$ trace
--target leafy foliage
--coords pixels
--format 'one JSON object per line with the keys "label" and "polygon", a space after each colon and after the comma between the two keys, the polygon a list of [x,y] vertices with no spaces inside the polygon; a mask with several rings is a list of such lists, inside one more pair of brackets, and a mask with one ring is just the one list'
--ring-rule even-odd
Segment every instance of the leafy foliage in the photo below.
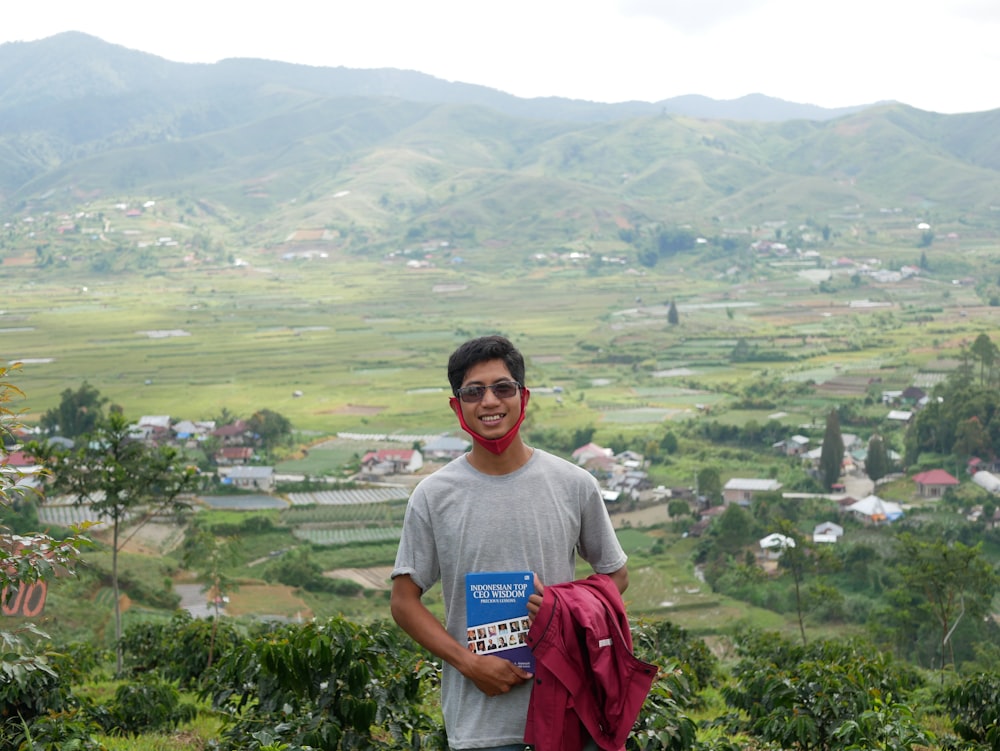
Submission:
{"label": "leafy foliage", "polygon": [[[894,745],[874,746],[881,748],[908,749],[922,737],[914,721],[896,708],[889,720],[884,717],[885,707],[895,697],[904,697],[921,682],[914,672],[894,663],[891,657],[861,642],[818,641],[808,646],[797,646],[775,634],[751,633],[740,644],[741,659],[734,671],[735,683],[724,687],[722,692],[728,705],[740,711],[741,717],[732,719],[734,729],[744,730],[766,744],[776,744],[779,748],[824,751],[840,748],[843,736],[858,740],[875,735],[882,739],[894,734],[885,730],[888,724],[906,724],[905,728],[894,731],[902,740]],[[862,723],[850,728],[847,723]]]}
{"label": "leafy foliage", "polygon": [[132,675],[155,673],[168,681],[175,682],[183,688],[197,688],[206,677],[214,654],[236,649],[243,639],[230,621],[217,619],[194,619],[187,611],[176,613],[169,623],[144,623],[131,626],[123,636],[122,643],[125,670]]}
{"label": "leafy foliage", "polygon": [[978,621],[989,612],[993,596],[1000,588],[1000,578],[982,554],[981,545],[972,546],[940,540],[924,541],[908,533],[899,536],[899,551],[901,587],[919,600],[921,612],[930,616],[938,628],[936,644],[941,668],[949,657],[953,665],[955,658],[952,638],[956,627],[965,616]]}
{"label": "leafy foliage", "polygon": [[[167,446],[151,446],[136,438],[128,421],[121,412],[114,412],[105,420],[99,421],[94,431],[84,437],[74,449],[64,450],[53,444],[30,443],[29,448],[52,472],[51,492],[69,494],[79,504],[88,503],[95,512],[111,521],[113,534],[112,551],[112,582],[114,591],[116,640],[120,641],[122,635],[119,590],[118,556],[122,543],[120,536],[124,524],[136,513],[145,513],[147,521],[154,513],[165,510],[179,511],[188,507],[181,495],[194,488],[197,478],[194,468],[186,466],[177,450]],[[117,666],[121,669],[120,651]]]}
{"label": "leafy foliage", "polygon": [[76,391],[68,388],[62,392],[59,405],[47,411],[40,420],[41,427],[50,435],[58,435],[72,439],[92,432],[103,418],[103,408],[108,399],[100,394],[97,388],[84,381]]}
{"label": "leafy foliage", "polygon": [[667,620],[643,621],[633,626],[632,632],[636,654],[648,662],[661,665],[668,663],[676,664],[684,676],[688,690],[674,693],[675,699],[685,706],[697,706],[700,700],[698,695],[703,689],[716,685],[719,679],[719,667],[717,658],[712,654],[703,640],[694,638],[684,629]]}
{"label": "leafy foliage", "polygon": [[399,632],[382,624],[360,626],[339,618],[322,623],[280,627],[222,655],[202,693],[231,718],[222,741],[221,749],[261,749],[261,740],[254,734],[266,727],[273,738],[291,746],[307,746],[328,751],[339,749],[387,749],[404,745],[411,748],[443,748],[443,730],[420,710],[423,678],[436,677],[437,669],[400,637]]}
{"label": "leafy foliage", "polygon": [[[0,628],[0,737],[17,732],[17,723],[23,724],[50,711],[58,711],[69,705],[70,699],[65,686],[51,666],[47,655],[39,652],[28,641],[29,637],[36,641],[47,636],[29,623],[10,631]],[[78,548],[88,542],[78,532],[59,541],[42,534],[13,535],[7,527],[0,525],[0,597],[5,605],[13,601],[29,587],[53,578],[57,567],[70,571],[78,558]],[[7,405],[16,396],[21,395],[20,390],[7,380],[8,369],[0,367],[0,438],[11,436],[18,426],[13,412]],[[9,471],[5,460],[0,460],[0,510],[5,509],[19,493],[17,486],[20,474]]]}
{"label": "leafy foliage", "polygon": [[991,674],[983,673],[955,684],[942,691],[942,699],[953,722],[955,730],[962,740],[975,744],[974,748],[982,748],[997,751],[1000,747],[1000,674]]}
{"label": "leafy foliage", "polygon": [[91,707],[90,713],[108,734],[136,735],[151,732],[170,730],[182,722],[192,719],[197,712],[193,704],[181,700],[181,695],[174,685],[154,677],[146,677],[140,680],[123,683],[117,688],[113,701],[108,704]]}

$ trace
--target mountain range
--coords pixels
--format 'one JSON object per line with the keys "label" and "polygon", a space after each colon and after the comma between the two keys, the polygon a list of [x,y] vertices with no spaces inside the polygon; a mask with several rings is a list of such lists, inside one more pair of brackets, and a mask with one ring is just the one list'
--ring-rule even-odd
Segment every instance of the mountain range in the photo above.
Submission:
{"label": "mountain range", "polygon": [[584,233],[612,236],[622,229],[651,223],[744,226],[777,219],[820,222],[833,213],[902,209],[977,224],[992,224],[1000,198],[1000,111],[952,115],[930,113],[892,102],[832,110],[755,95],[725,102],[692,95],[662,101],[607,104],[557,98],[523,99],[481,86],[448,82],[410,70],[323,68],[252,59],[231,59],[212,64],[176,63],[73,31],[41,40],[0,45],[0,214],[45,208],[63,210],[98,197],[186,196],[233,230],[276,241],[299,227],[330,227],[359,244],[435,235],[540,245]]}

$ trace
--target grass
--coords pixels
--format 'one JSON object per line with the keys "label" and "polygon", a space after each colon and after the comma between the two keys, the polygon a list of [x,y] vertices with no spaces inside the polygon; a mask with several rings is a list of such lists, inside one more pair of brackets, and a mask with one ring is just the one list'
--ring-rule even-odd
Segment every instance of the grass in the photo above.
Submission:
{"label": "grass", "polygon": [[230,594],[230,602],[226,607],[227,614],[236,617],[247,615],[266,617],[277,616],[294,620],[309,619],[312,615],[311,610],[296,588],[286,586],[250,583],[243,583]]}

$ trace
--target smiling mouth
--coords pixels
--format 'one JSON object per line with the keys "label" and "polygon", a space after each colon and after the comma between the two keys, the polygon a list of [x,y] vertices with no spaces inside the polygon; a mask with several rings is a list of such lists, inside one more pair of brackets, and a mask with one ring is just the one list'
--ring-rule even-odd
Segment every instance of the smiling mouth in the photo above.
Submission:
{"label": "smiling mouth", "polygon": [[487,425],[495,425],[500,423],[506,415],[504,414],[499,414],[495,415],[490,415],[484,416],[479,418],[481,422]]}

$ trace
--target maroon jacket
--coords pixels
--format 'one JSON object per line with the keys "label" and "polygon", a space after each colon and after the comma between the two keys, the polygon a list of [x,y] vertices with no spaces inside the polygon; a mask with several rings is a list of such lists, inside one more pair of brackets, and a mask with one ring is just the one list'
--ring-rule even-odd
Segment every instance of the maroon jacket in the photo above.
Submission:
{"label": "maroon jacket", "polygon": [[536,666],[529,706],[524,740],[538,751],[581,751],[588,734],[602,751],[621,751],[656,676],[657,667],[634,657],[630,630],[621,595],[608,575],[594,574],[585,579],[545,587],[541,607],[527,634],[527,641],[535,656]]}

